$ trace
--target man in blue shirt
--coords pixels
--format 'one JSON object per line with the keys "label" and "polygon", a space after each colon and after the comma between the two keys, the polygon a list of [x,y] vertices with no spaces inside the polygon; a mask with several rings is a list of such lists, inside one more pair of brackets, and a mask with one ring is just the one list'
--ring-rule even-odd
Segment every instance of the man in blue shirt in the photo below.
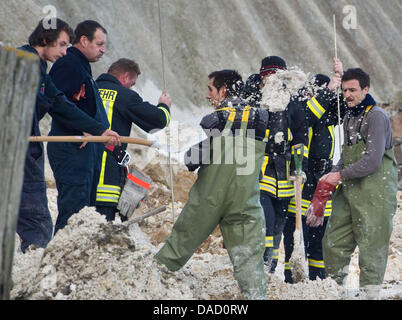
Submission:
{"label": "man in blue shirt", "polygon": [[[97,21],[87,20],[79,23],[75,30],[75,39],[72,47],[67,49],[67,54],[62,58],[56,61],[51,70],[50,75],[55,84],[67,97],[72,102],[89,116],[100,122],[108,128],[109,124],[98,89],[92,75],[90,63],[98,61],[104,55],[107,31]],[[71,215],[80,211],[83,207],[94,205],[102,155],[104,148],[103,144],[92,143],[84,144],[64,142],[66,143],[48,143],[48,155],[50,164],[53,171],[58,192],[57,202],[59,211],[55,227],[55,233],[66,225]],[[74,127],[65,125],[57,119],[53,119],[49,135],[78,135],[79,133]]]}
{"label": "man in blue shirt", "polygon": [[[47,112],[64,125],[73,127],[78,131],[84,131],[92,134],[119,137],[116,133],[108,129],[108,127],[90,117],[66,99],[65,95],[55,87],[50,77],[47,73],[47,61],[54,62],[66,54],[67,47],[74,37],[73,31],[68,24],[60,19],[56,19],[56,28],[46,29],[41,20],[29,38],[29,44],[23,46],[19,49],[39,55],[39,62],[40,80],[37,93],[31,133],[32,136],[40,136],[39,122]],[[46,191],[46,184],[44,174],[44,150],[43,143],[32,142],[29,143],[25,161],[23,182],[17,227],[17,232],[21,240],[21,249],[24,253],[28,246],[32,244],[45,248],[52,236],[53,230],[53,225],[48,207]]]}

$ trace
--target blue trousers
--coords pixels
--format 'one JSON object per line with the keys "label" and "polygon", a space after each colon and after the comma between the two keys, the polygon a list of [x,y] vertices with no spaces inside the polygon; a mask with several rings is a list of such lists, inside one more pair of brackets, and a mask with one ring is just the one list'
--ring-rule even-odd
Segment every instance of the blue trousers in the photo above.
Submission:
{"label": "blue trousers", "polygon": [[22,241],[21,244],[21,248],[22,252],[25,252],[29,245],[33,244],[43,248],[45,248],[52,237],[53,229],[53,224],[48,207],[48,202],[46,192],[46,182],[26,182],[24,181],[22,190],[17,227],[17,233],[20,237]]}
{"label": "blue trousers", "polygon": [[283,231],[285,226],[289,203],[291,199],[279,199],[272,197],[268,195],[264,192],[260,192],[260,202],[263,208],[265,217],[266,225],[266,248],[264,254],[264,259],[265,263],[271,266],[271,272],[274,272],[278,261],[279,247]]}

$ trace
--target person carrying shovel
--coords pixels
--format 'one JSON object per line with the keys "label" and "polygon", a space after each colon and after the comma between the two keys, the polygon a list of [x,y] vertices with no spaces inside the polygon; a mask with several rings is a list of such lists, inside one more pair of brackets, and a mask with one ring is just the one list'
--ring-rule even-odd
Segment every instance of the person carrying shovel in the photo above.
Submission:
{"label": "person carrying shovel", "polygon": [[[309,148],[308,169],[306,173],[306,181],[303,186],[302,195],[302,211],[303,233],[306,253],[308,260],[308,272],[310,281],[318,278],[325,279],[325,268],[322,253],[322,239],[328,218],[331,214],[332,208],[330,199],[325,206],[325,217],[323,225],[319,227],[310,227],[305,224],[305,213],[313,197],[318,181],[321,177],[332,169],[332,161],[335,149],[335,131],[334,127],[338,122],[337,108],[336,101],[335,90],[340,84],[341,76],[335,73],[332,79],[322,74],[315,75],[312,90],[304,90],[307,94],[308,98],[306,105],[306,114],[308,118],[309,128]],[[284,231],[285,267],[284,272],[285,278],[285,282],[293,283],[292,273],[292,269],[289,262],[293,252],[294,241],[296,204],[294,198],[289,203],[288,215]],[[339,63],[335,60],[334,69],[336,71]],[[345,107],[342,105],[341,113],[344,114]]]}

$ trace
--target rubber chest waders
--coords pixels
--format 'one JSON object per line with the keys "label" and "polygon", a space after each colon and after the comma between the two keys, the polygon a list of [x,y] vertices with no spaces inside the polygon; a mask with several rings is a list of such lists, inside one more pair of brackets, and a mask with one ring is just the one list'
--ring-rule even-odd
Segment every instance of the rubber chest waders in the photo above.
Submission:
{"label": "rubber chest waders", "polygon": [[[397,171],[394,148],[386,150],[379,168],[374,173],[362,178],[343,181],[335,195],[333,206],[333,214],[330,216],[323,241],[323,250],[325,265],[328,275],[341,284],[347,273],[351,255],[357,245],[359,249],[360,287],[371,285],[380,285],[383,280],[387,262],[389,242],[392,231],[392,219],[397,207],[396,195],[397,191]],[[361,132],[361,125],[366,120],[367,114],[371,108],[367,107],[360,125],[358,143],[353,145],[343,144],[342,155],[345,167],[360,160],[366,149],[366,145]]]}
{"label": "rubber chest waders", "polygon": [[[211,145],[211,164],[202,165],[198,173],[198,178],[190,190],[189,199],[178,218],[173,228],[172,233],[156,256],[157,260],[167,266],[171,271],[175,271],[183,267],[197,249],[219,224],[227,250],[234,268],[235,277],[243,294],[246,299],[266,299],[266,281],[264,273],[263,258],[265,230],[265,221],[263,211],[259,199],[258,175],[263,161],[265,150],[265,143],[246,136],[248,116],[248,108],[244,107],[240,135],[234,136],[229,132],[236,114],[232,109],[221,137],[213,137]],[[251,165],[251,171],[243,170]],[[248,162],[240,162],[241,157]]]}

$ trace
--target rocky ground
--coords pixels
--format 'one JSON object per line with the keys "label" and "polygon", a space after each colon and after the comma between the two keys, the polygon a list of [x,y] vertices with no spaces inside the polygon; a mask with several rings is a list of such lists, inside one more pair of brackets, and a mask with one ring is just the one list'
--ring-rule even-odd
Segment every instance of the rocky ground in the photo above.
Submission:
{"label": "rocky ground", "polygon": [[[170,233],[173,223],[187,199],[187,193],[196,176],[176,164],[175,168],[175,215],[173,215],[167,179],[167,167],[158,163],[158,158],[143,169],[154,181],[147,197],[134,215],[139,216],[151,209],[166,205],[168,210],[148,218],[139,224],[135,223],[128,225],[118,219],[112,223],[106,223],[105,219],[90,208],[85,208],[71,218],[67,226],[54,237],[46,249],[30,248],[24,255],[16,249],[12,276],[13,280],[11,299],[50,299],[84,300],[143,299],[214,300],[229,299],[243,299],[233,275],[233,270],[218,228],[213,233],[200,247],[187,264],[179,272],[171,273],[159,267],[153,257]],[[325,300],[358,299],[352,295],[358,290],[358,281],[357,252],[354,254],[346,287],[340,287],[331,279],[312,281],[305,280],[292,285],[283,283],[283,264],[284,254],[281,246],[278,269],[274,275],[266,273],[268,293],[268,299],[277,300]],[[394,219],[394,230],[389,251],[389,258],[381,298],[389,300],[402,298],[401,274],[402,264],[402,225],[401,212],[399,207]],[[49,207],[54,220],[57,214],[56,199],[57,193],[52,178],[48,177],[48,187]]]}

